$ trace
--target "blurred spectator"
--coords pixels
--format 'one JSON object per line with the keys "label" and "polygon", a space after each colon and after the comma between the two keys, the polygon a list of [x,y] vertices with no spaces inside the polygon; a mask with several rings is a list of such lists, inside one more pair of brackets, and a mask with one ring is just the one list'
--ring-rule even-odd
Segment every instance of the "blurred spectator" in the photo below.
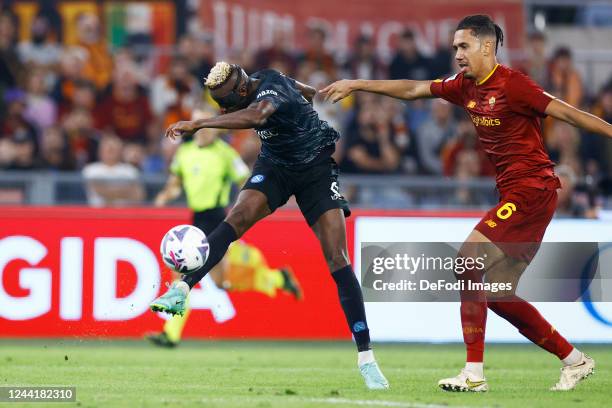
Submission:
{"label": "blurred spectator", "polygon": [[26,109],[24,113],[25,118],[40,129],[50,126],[56,123],[57,115],[57,108],[55,103],[52,98],[48,96],[45,78],[45,71],[40,68],[35,68],[29,72],[27,83]]}
{"label": "blurred spectator", "polygon": [[580,107],[584,95],[582,81],[580,75],[573,65],[571,50],[567,47],[559,47],[554,53],[550,65],[549,80],[550,78],[549,90],[553,95],[576,107]]}
{"label": "blurred spectator", "polygon": [[[320,93],[316,93],[313,99],[313,105],[320,119],[327,121],[330,125],[336,129],[340,129],[341,123],[342,108],[341,104],[336,104],[324,101],[324,95]],[[322,71],[315,71],[310,77],[306,83],[316,89],[321,89],[330,83],[331,79]]]}
{"label": "blurred spectator", "polygon": [[123,145],[122,141],[115,135],[107,134],[100,141],[98,154],[99,162],[88,164],[83,170],[83,175],[86,181],[88,203],[95,207],[112,206],[121,206],[140,203],[144,198],[144,189],[139,180],[139,170],[132,165],[121,162]]}
{"label": "blurred spectator", "polygon": [[77,107],[65,115],[61,123],[62,129],[66,136],[76,163],[77,168],[81,168],[87,163],[91,162],[96,158],[99,135],[97,130],[93,127],[93,118],[91,112],[84,108]]}
{"label": "blurred spectator", "polygon": [[452,106],[446,101],[439,99],[435,99],[432,103],[432,114],[431,119],[427,121],[420,127],[416,133],[416,145],[420,170],[426,174],[441,175],[443,172],[441,157],[441,153],[444,146],[452,137],[456,129],[456,124],[453,117]]}
{"label": "blurred spectator", "polygon": [[561,183],[561,187],[558,191],[558,201],[557,210],[555,216],[559,218],[597,218],[597,211],[596,207],[590,205],[588,193],[576,191],[577,177],[571,167],[564,165],[560,165],[555,168],[555,172],[559,178]]}
{"label": "blurred spectator", "polygon": [[89,112],[93,112],[96,105],[96,90],[94,84],[87,80],[75,80],[71,86],[71,99],[60,105],[59,114],[60,120],[68,113],[77,108],[86,110]]}
{"label": "blurred spectator", "polygon": [[37,168],[36,155],[37,148],[35,139],[32,139],[28,133],[22,132],[15,132],[11,138],[12,146],[12,159],[6,168],[8,170],[32,170]]}
{"label": "blurred spectator", "polygon": [[417,165],[414,148],[414,144],[405,112],[405,107],[403,103],[395,98],[380,98],[380,107],[388,116],[392,130],[393,144],[397,149],[400,155],[400,164],[399,169],[402,173],[411,174],[416,173]]}
{"label": "blurred spectator", "polygon": [[371,37],[362,35],[357,38],[354,49],[345,65],[345,70],[350,78],[371,79],[384,79],[386,74],[384,66],[376,54],[374,43]]}
{"label": "blurred spectator", "polygon": [[60,69],[58,79],[55,83],[51,94],[57,105],[61,116],[73,107],[76,84],[80,82],[87,82],[86,78],[82,75],[86,57],[83,50],[72,46],[71,48],[65,49],[61,56],[60,63]]}
{"label": "blurred spectator", "polygon": [[145,165],[146,157],[146,149],[142,144],[138,143],[125,143],[122,154],[122,161],[133,166],[139,170],[142,171]]}
{"label": "blurred spectator", "polygon": [[526,54],[527,52],[527,58],[521,70],[541,86],[545,87],[549,82],[548,75],[549,65],[546,53],[546,37],[542,31],[533,31],[528,37]]}
{"label": "blurred spectator", "polygon": [[208,34],[202,34],[198,36],[191,34],[187,34],[179,39],[178,46],[178,55],[186,59],[189,71],[200,83],[203,83],[205,77],[207,76],[215,62],[214,55],[214,45],[212,36]]}
{"label": "blurred spectator", "polygon": [[195,78],[190,73],[187,59],[184,57],[176,57],[170,65],[167,75],[160,75],[156,77],[151,85],[150,103],[154,114],[163,118],[163,124],[164,128],[175,122],[182,120],[189,120],[194,107],[199,98],[200,89]]}
{"label": "blurred spectator", "polygon": [[478,206],[486,203],[486,199],[472,189],[466,186],[463,182],[468,182],[474,178],[479,177],[482,171],[480,158],[477,152],[471,148],[457,151],[455,163],[454,176],[459,183],[450,202],[454,205],[463,207],[468,206]]}
{"label": "blurred spectator", "polygon": [[430,62],[431,72],[431,79],[444,78],[450,75],[453,71],[455,51],[452,48],[454,37],[454,30],[449,30],[447,34],[442,38],[438,47]]}
{"label": "blurred spectator", "polygon": [[397,51],[393,58],[389,67],[389,75],[390,79],[430,80],[433,76],[431,72],[428,60],[420,54],[417,47],[414,34],[410,29],[405,29],[399,38]]}
{"label": "blurred spectator", "polygon": [[550,156],[553,161],[559,164],[565,165],[571,168],[575,174],[582,175],[582,164],[579,155],[580,135],[577,129],[571,125],[561,121],[555,121],[552,126],[550,134],[547,140],[547,148]]}
{"label": "blurred spectator", "polygon": [[17,43],[16,17],[8,11],[2,11],[0,14],[0,97],[4,90],[16,87],[20,82],[21,77],[23,74],[23,67],[18,56],[16,45]]}
{"label": "blurred spectator", "polygon": [[109,91],[97,106],[94,112],[96,129],[109,131],[117,135],[124,141],[134,141],[142,143],[146,142],[146,132],[148,124],[154,119],[149,106],[149,101],[144,90],[138,86],[134,71],[129,67],[122,68],[118,67],[113,74],[114,78]]}
{"label": "blurred spectator", "polygon": [[273,36],[271,45],[269,47],[260,49],[255,56],[255,70],[269,69],[275,69],[289,76],[294,76],[296,69],[296,60],[290,48],[289,37],[284,29],[278,28],[273,29]]}
{"label": "blurred spectator", "polygon": [[345,156],[341,164],[344,173],[373,173],[382,174],[396,171],[400,162],[400,151],[394,143],[393,129],[389,112],[385,111],[380,104],[362,105],[358,112],[356,119],[358,127],[356,132],[347,132],[346,137]]}
{"label": "blurred spectator", "polygon": [[[464,179],[473,174],[478,177],[489,176],[494,176],[496,173],[495,168],[480,145],[473,123],[468,118],[459,122],[456,129],[456,135],[446,144],[442,150],[442,159],[444,176],[458,176],[459,171]],[[465,160],[468,158],[477,162],[470,166]],[[469,152],[464,154],[465,151]]]}
{"label": "blurred spectator", "polygon": [[44,129],[41,140],[40,155],[40,161],[39,166],[41,169],[62,171],[71,171],[76,170],[75,160],[66,135],[62,131],[59,127],[48,127]]}
{"label": "blurred spectator", "polygon": [[4,101],[7,107],[6,113],[0,122],[0,138],[5,138],[23,140],[29,140],[36,144],[37,138],[36,130],[32,123],[27,120],[25,116],[26,106],[26,95],[21,89],[12,89],[4,93]]}
{"label": "blurred spectator", "polygon": [[325,50],[326,31],[321,27],[311,27],[308,32],[306,49],[298,59],[299,64],[307,63],[312,65],[314,69],[323,71],[331,78],[336,79],[336,64],[332,55]]}
{"label": "blurred spectator", "polygon": [[[57,41],[57,36],[46,15],[39,14],[34,19],[31,26],[31,40],[20,43],[18,49],[20,58],[23,63],[30,66],[47,69],[44,71],[52,73],[56,69],[59,64],[62,53],[62,47]],[[48,86],[52,84],[55,78],[51,75],[47,84]]]}
{"label": "blurred spectator", "polygon": [[[581,155],[586,162],[587,175],[595,176],[593,166],[596,166],[599,172],[612,176],[612,166],[609,159],[612,155],[612,140],[602,137],[598,134],[583,134],[581,140]],[[612,77],[609,82],[600,92],[596,100],[592,110],[595,115],[603,119],[609,123],[612,123]]]}
{"label": "blurred spectator", "polygon": [[109,84],[113,70],[113,62],[109,52],[107,44],[101,28],[99,17],[95,13],[86,12],[80,14],[77,18],[77,35],[78,46],[82,48],[86,51],[85,63],[83,67],[83,76],[95,84],[98,90],[102,90]]}

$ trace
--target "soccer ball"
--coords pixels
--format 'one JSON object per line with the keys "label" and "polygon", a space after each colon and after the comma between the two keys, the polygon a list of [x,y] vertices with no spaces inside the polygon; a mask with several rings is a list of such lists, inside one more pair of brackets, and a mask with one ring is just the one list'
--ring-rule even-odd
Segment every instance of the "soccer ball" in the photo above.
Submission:
{"label": "soccer ball", "polygon": [[164,263],[171,269],[177,272],[187,275],[196,271],[204,265],[209,255],[209,244],[206,235],[198,228],[191,225],[178,225],[169,230],[164,236],[161,242],[160,251]]}

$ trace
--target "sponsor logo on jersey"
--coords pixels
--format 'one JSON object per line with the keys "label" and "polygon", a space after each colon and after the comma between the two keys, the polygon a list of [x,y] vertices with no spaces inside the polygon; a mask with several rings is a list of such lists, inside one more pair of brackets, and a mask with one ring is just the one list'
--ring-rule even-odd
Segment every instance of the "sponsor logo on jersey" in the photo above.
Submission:
{"label": "sponsor logo on jersey", "polygon": [[501,125],[501,120],[498,118],[489,118],[487,117],[477,116],[470,114],[472,121],[476,127],[481,126],[492,127]]}
{"label": "sponsor logo on jersey", "polygon": [[261,183],[265,178],[265,176],[261,174],[257,174],[259,175],[254,175],[250,180],[251,183]]}
{"label": "sponsor logo on jersey", "polygon": [[267,95],[271,95],[278,96],[278,94],[276,91],[272,90],[265,90],[257,94],[256,99],[258,99],[262,97]]}
{"label": "sponsor logo on jersey", "polygon": [[472,109],[476,106],[476,102],[474,100],[470,100],[467,105],[466,105],[468,109]]}
{"label": "sponsor logo on jersey", "polygon": [[264,140],[266,139],[270,139],[271,137],[278,136],[278,132],[277,132],[270,130],[256,130],[256,132],[260,138]]}

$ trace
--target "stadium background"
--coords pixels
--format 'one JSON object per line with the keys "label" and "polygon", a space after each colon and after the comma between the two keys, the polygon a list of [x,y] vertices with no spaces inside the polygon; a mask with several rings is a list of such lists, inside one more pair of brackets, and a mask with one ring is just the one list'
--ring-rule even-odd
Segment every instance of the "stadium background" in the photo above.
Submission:
{"label": "stadium background", "polygon": [[[501,61],[530,73],[547,91],[612,121],[612,6],[597,1],[410,1],[388,0],[377,2],[375,14],[367,0],[345,4],[314,0],[308,2],[195,0],[169,2],[3,1],[0,19],[0,204],[0,337],[135,338],[159,326],[162,319],[146,310],[169,277],[157,257],[159,239],[169,227],[190,220],[180,201],[174,209],[152,209],[152,199],[162,186],[175,146],[162,138],[164,126],[178,119],[188,119],[194,107],[211,102],[202,89],[202,79],[216,59],[240,63],[250,72],[270,65],[317,87],[342,77],[431,79],[453,72],[447,35],[461,15],[479,12],[488,13],[505,28],[507,42],[500,52]],[[490,167],[477,149],[473,127],[464,114],[441,102],[403,104],[389,99],[359,95],[340,105],[315,102],[320,113],[343,133],[336,156],[344,172],[340,185],[357,210],[347,224],[352,257],[362,240],[421,240],[436,230],[440,232],[427,240],[460,241],[474,221],[496,199]],[[272,265],[292,264],[305,289],[306,299],[300,304],[286,297],[273,301],[256,294],[207,295],[207,288],[193,294],[194,313],[184,335],[189,338],[277,339],[349,339],[335,293],[313,234],[291,204],[248,232],[245,239],[261,248]],[[548,120],[544,125],[548,149],[564,177],[565,187],[558,217],[546,239],[611,241],[612,142]],[[449,315],[458,317],[456,304],[421,304],[400,306],[369,303],[369,318],[375,340],[461,341],[458,320],[434,328],[427,323]],[[609,304],[540,304],[540,308],[571,340],[612,342],[612,310]],[[129,186],[123,198],[92,198],[90,185],[104,175],[84,176],[87,165],[99,161],[98,144],[115,134],[123,141],[118,159],[137,173],[116,178],[117,185]],[[259,147],[253,132],[241,131],[223,135],[251,165]],[[523,341],[517,333],[492,315],[488,340]],[[392,140],[394,154],[382,155],[378,144],[383,137]],[[361,158],[365,153],[377,166],[368,166]],[[394,221],[393,235],[384,227]]]}

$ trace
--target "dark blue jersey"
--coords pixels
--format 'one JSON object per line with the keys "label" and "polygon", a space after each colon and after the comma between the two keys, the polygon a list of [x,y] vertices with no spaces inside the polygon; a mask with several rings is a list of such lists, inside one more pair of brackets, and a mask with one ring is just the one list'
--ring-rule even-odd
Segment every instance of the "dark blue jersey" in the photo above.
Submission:
{"label": "dark blue jersey", "polygon": [[255,94],[255,102],[266,100],[270,102],[276,109],[263,126],[254,128],[262,141],[261,156],[277,165],[285,167],[295,167],[310,163],[325,150],[328,157],[333,151],[333,147],[339,136],[338,132],[325,121],[321,120],[311,104],[305,99],[297,88],[294,80],[274,70],[262,70],[253,74],[251,78],[261,80]]}

